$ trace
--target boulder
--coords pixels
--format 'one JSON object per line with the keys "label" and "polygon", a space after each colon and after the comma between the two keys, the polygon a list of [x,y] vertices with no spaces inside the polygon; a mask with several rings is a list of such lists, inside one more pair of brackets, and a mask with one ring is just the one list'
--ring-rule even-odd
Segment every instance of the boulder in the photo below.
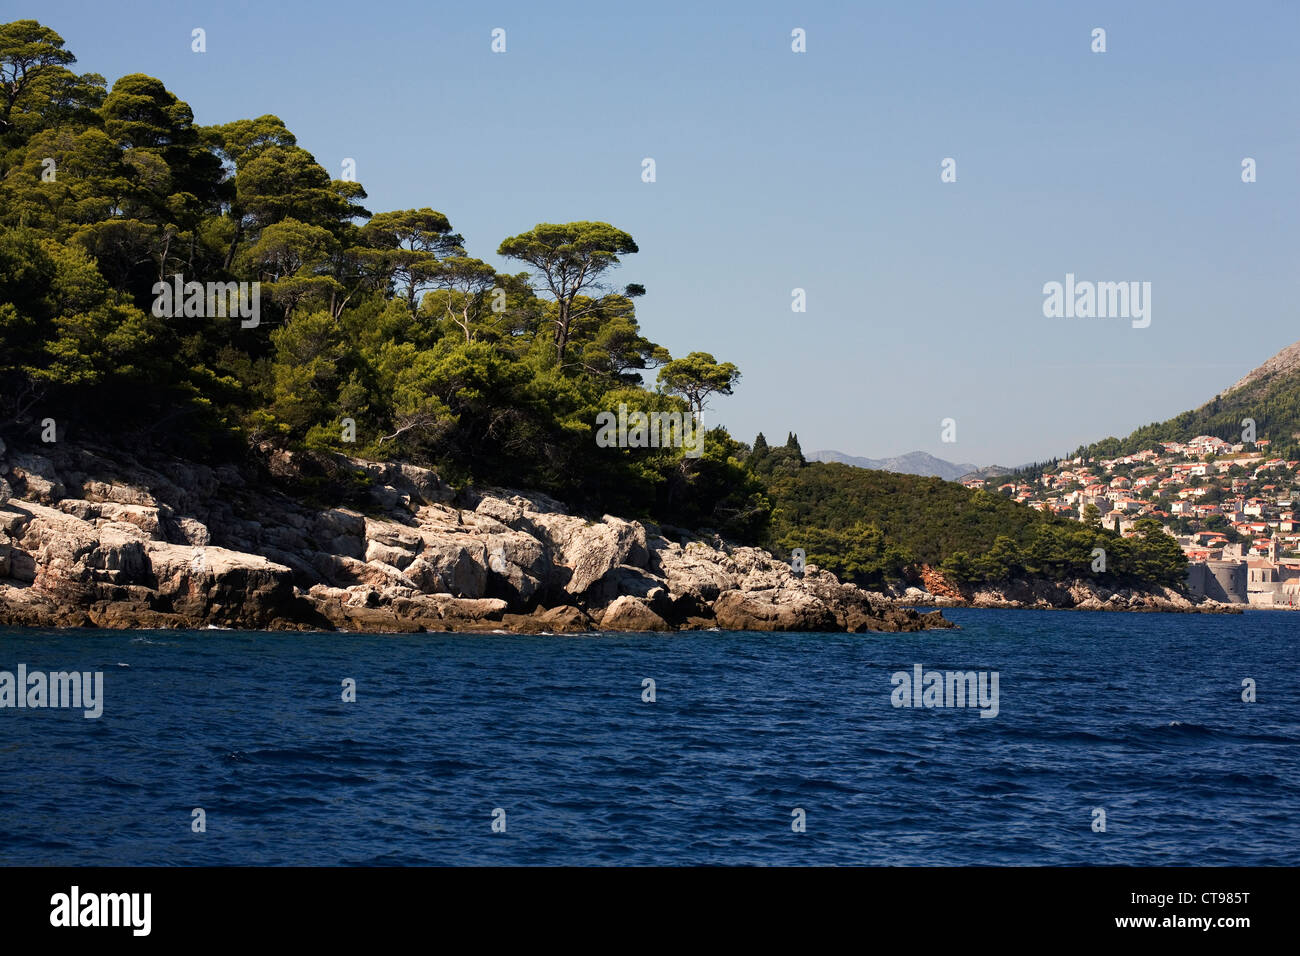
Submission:
{"label": "boulder", "polygon": [[500,621],[508,608],[504,600],[489,598],[463,598],[446,595],[434,595],[433,599],[442,619],[450,622],[465,621],[479,622],[488,621]]}
{"label": "boulder", "polygon": [[481,598],[486,595],[488,574],[487,567],[488,556],[485,543],[466,536],[452,536],[431,542],[407,569],[410,577],[426,593],[447,593],[464,598]]}
{"label": "boulder", "polygon": [[406,464],[370,462],[358,459],[348,459],[352,464],[365,472],[375,486],[388,489],[399,497],[404,496],[411,502],[430,504],[450,502],[454,497],[454,491],[447,486],[434,471]]}
{"label": "boulder", "polygon": [[334,508],[319,513],[312,529],[315,542],[322,550],[356,559],[363,559],[365,554],[365,541],[366,519],[360,513],[344,508]]}
{"label": "boulder", "polygon": [[32,502],[48,505],[54,504],[65,496],[66,490],[58,475],[53,462],[41,455],[31,454],[18,454],[11,457],[9,480],[16,496]]}
{"label": "boulder", "polygon": [[366,546],[365,557],[367,561],[381,561],[403,570],[415,561],[425,544],[424,539],[418,531],[407,526],[391,521],[379,521],[369,518],[365,520],[365,536]]}
{"label": "boulder", "polygon": [[537,608],[533,613],[526,615],[507,615],[504,619],[510,629],[519,633],[539,633],[543,632],[555,634],[589,632],[593,627],[591,619],[579,608],[569,605],[561,605],[551,608]]}
{"label": "boulder", "polygon": [[556,580],[555,569],[548,550],[540,541],[528,534],[519,531],[507,530],[499,533],[491,533],[484,538],[487,551],[488,594],[506,600],[512,609],[517,611],[529,608],[553,586]]}
{"label": "boulder", "polygon": [[82,556],[82,565],[93,574],[93,579],[119,584],[142,584],[149,581],[152,571],[151,563],[146,553],[144,540],[122,530],[106,527],[99,529],[99,540],[89,553]]}
{"label": "boulder", "polygon": [[713,558],[717,554],[705,545],[693,542],[684,548],[660,538],[653,543],[654,555],[675,604],[685,613],[703,613],[723,591],[734,589],[736,585],[733,576],[725,571]]}
{"label": "boulder", "polygon": [[180,614],[190,621],[202,621],[230,627],[265,627],[281,618],[292,616],[295,595],[291,569],[271,562],[261,556],[210,547],[197,549],[160,542],[148,542],[144,545],[151,565],[157,596],[156,609]]}
{"label": "boulder", "polygon": [[642,631],[664,631],[673,629],[671,625],[652,609],[647,601],[634,597],[625,595],[614,600],[603,612],[600,617],[600,628],[606,630],[644,632]]}
{"label": "boulder", "polygon": [[523,509],[519,504],[499,498],[485,495],[479,502],[474,513],[489,517],[512,529],[526,522]]}
{"label": "boulder", "polygon": [[644,568],[648,558],[645,528],[638,523],[606,516],[598,524],[563,515],[529,515],[530,519],[539,529],[559,561],[572,572],[564,588],[571,595],[582,594],[609,571],[623,564]]}
{"label": "boulder", "polygon": [[623,596],[635,597],[646,604],[658,615],[672,622],[680,621],[693,610],[692,606],[681,606],[672,599],[665,580],[656,576],[645,570],[627,565],[622,565],[609,572],[590,588],[584,598],[593,605],[607,605]]}
{"label": "boulder", "polygon": [[147,490],[124,483],[117,483],[95,480],[82,482],[80,498],[90,502],[111,502],[126,505],[133,505],[156,509],[158,502]]}
{"label": "boulder", "polygon": [[719,627],[730,630],[769,631],[835,631],[841,629],[833,611],[815,597],[803,591],[787,590],[756,594],[733,589],[722,593],[713,604],[713,613]]}

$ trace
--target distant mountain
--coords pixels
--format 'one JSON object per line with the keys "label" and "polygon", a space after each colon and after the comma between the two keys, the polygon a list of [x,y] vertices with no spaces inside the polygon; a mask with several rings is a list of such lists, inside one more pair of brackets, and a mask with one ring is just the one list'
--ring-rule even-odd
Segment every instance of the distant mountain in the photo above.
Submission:
{"label": "distant mountain", "polygon": [[999,465],[993,465],[981,468],[978,468],[960,476],[957,480],[964,480],[970,478],[976,478],[989,479],[1001,477],[1008,475],[1015,474],[1018,469],[1007,468]]}
{"label": "distant mountain", "polygon": [[[938,477],[947,480],[954,480],[979,470],[976,465],[968,463],[956,464],[919,451],[885,459],[875,459],[851,456],[835,450],[821,450],[807,456],[809,461],[836,462],[862,468],[906,474]],[[1005,469],[1000,473],[1008,473]]]}

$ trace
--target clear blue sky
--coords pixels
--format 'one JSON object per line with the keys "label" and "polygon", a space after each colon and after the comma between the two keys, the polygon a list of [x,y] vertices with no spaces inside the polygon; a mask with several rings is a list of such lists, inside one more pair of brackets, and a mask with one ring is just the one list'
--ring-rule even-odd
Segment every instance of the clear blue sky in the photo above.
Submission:
{"label": "clear blue sky", "polygon": [[[704,349],[741,367],[744,377],[734,397],[714,400],[711,418],[747,441],[760,429],[778,441],[795,429],[806,452],[825,447],[878,458],[919,448],[953,461],[1018,465],[1194,407],[1300,336],[1296,313],[1300,152],[1300,3],[735,3],[724,13],[707,4],[340,2],[43,2],[35,9],[9,9],[5,19],[33,16],[62,33],[83,71],[158,75],[207,125],[273,112],[334,175],[353,156],[372,211],[428,206],[445,211],[473,254],[493,262],[499,240],[544,221],[606,220],[632,233],[640,247],[616,278],[648,287],[637,308],[644,331],[677,355]],[[1124,319],[1045,319],[1041,286],[1070,272],[1082,279],[1152,282],[1152,325],[1136,330]],[[207,30],[208,53],[190,52],[191,28]],[[957,419],[957,443],[940,442],[940,419]],[[507,54],[489,52],[492,28],[507,30]],[[956,158],[958,182],[940,183],[940,161]],[[1240,161],[1257,159],[1258,183],[1241,183]],[[807,289],[808,313],[791,313],[792,288]],[[1107,29],[1107,53],[1090,52],[1092,28]],[[807,30],[807,53],[790,52],[792,28]],[[657,183],[641,182],[642,157],[657,160]]]}

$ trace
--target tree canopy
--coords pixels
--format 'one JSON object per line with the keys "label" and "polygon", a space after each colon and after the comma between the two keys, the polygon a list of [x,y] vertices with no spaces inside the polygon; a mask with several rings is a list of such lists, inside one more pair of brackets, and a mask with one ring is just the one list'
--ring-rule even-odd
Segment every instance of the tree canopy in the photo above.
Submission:
{"label": "tree canopy", "polygon": [[620,263],[620,256],[640,251],[631,236],[607,223],[582,221],[563,224],[542,223],[527,232],[505,239],[498,248],[498,254],[521,261],[531,266],[552,298],[554,337],[557,359],[563,366],[568,349],[572,323],[583,316],[598,299],[586,297],[587,306],[574,307],[578,297],[598,289],[605,274]]}
{"label": "tree canopy", "polygon": [[[511,274],[474,255],[437,198],[371,214],[362,183],[332,178],[279,117],[267,114],[206,127],[160,79],[132,72],[108,87],[101,75],[73,73],[75,58],[56,32],[31,19],[0,25],[0,435],[37,441],[42,420],[55,418],[61,433],[222,461],[284,448],[321,463],[375,457],[436,467],[452,482],[474,481],[546,491],[581,509],[640,517],[783,549],[803,547],[811,559],[863,581],[893,578],[918,561],[941,565],[963,579],[1031,571],[1059,575],[1076,571],[1092,543],[1104,537],[1118,573],[1149,581],[1173,581],[1181,554],[1148,528],[1132,539],[1044,517],[1006,500],[935,480],[806,462],[793,432],[780,447],[759,436],[752,450],[714,426],[696,455],[670,440],[651,447],[597,441],[600,416],[667,416],[679,438],[714,396],[732,394],[741,376],[738,367],[699,350],[676,359],[642,329],[636,309],[648,290],[636,281],[613,286],[612,272],[639,247],[630,234],[604,221],[544,222],[500,242],[496,254],[523,267]],[[1262,414],[1283,420],[1299,405],[1292,389],[1278,392]],[[258,306],[257,320],[212,305],[218,292]],[[181,290],[185,309],[159,309],[159,287]],[[658,368],[654,389],[642,374]]]}
{"label": "tree canopy", "polygon": [[[620,407],[689,414],[700,392],[684,379],[665,393],[645,388],[641,374],[673,359],[641,329],[636,304],[647,291],[638,283],[607,287],[608,275],[638,246],[629,234],[606,222],[543,223],[500,242],[498,254],[527,268],[513,275],[475,257],[437,202],[371,214],[362,183],[332,178],[279,117],[268,114],[203,127],[187,103],[158,78],[131,72],[108,87],[101,76],[71,72],[75,58],[55,31],[27,19],[0,28],[0,432],[32,436],[43,418],[58,418],[62,431],[184,453],[235,456],[255,447],[400,460],[437,467],[452,480],[492,482],[549,491],[575,505],[754,536],[768,515],[757,481],[739,463],[741,448],[721,428],[709,432],[702,456],[687,458],[682,447],[604,448],[596,442],[597,415]],[[205,307],[213,287],[259,298],[254,324]],[[159,285],[185,293],[185,310],[156,309]]]}

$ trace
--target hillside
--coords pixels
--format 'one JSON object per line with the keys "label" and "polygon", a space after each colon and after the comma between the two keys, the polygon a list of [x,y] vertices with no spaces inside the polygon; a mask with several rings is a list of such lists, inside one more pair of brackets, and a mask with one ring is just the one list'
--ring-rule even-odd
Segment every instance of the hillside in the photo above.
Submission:
{"label": "hillside", "polygon": [[1296,457],[1300,432],[1300,341],[1284,349],[1199,407],[1164,421],[1143,426],[1122,439],[1110,437],[1078,449],[1072,457],[1094,458],[1133,454],[1161,441],[1186,441],[1201,435],[1209,435],[1233,442],[1243,441],[1243,419],[1253,419],[1257,437],[1271,439],[1273,453],[1285,458]]}
{"label": "hillside", "polygon": [[992,493],[931,477],[912,476],[852,467],[841,463],[805,462],[793,437],[785,446],[769,448],[761,435],[747,463],[764,480],[774,508],[766,546],[778,554],[787,554],[802,547],[809,561],[865,586],[878,586],[914,575],[919,564],[939,567],[960,583],[1034,577],[1057,581],[1089,576],[1097,547],[1106,550],[1111,578],[1136,584],[1181,586],[1187,563],[1178,545],[1153,522],[1131,538],[1044,513]]}
{"label": "hillside", "polygon": [[[1124,439],[1110,438],[1085,446],[1069,457],[1026,467],[997,487],[1016,503],[1125,534],[1156,522],[1180,547],[1190,563],[1190,581],[1207,581],[1206,574],[1240,575],[1221,588],[1221,596],[1238,603],[1278,607],[1295,607],[1297,596],[1295,557],[1300,557],[1300,527],[1295,511],[1300,492],[1300,345],[1287,347],[1199,408],[1136,430]],[[1247,579],[1248,570],[1266,572]]]}

